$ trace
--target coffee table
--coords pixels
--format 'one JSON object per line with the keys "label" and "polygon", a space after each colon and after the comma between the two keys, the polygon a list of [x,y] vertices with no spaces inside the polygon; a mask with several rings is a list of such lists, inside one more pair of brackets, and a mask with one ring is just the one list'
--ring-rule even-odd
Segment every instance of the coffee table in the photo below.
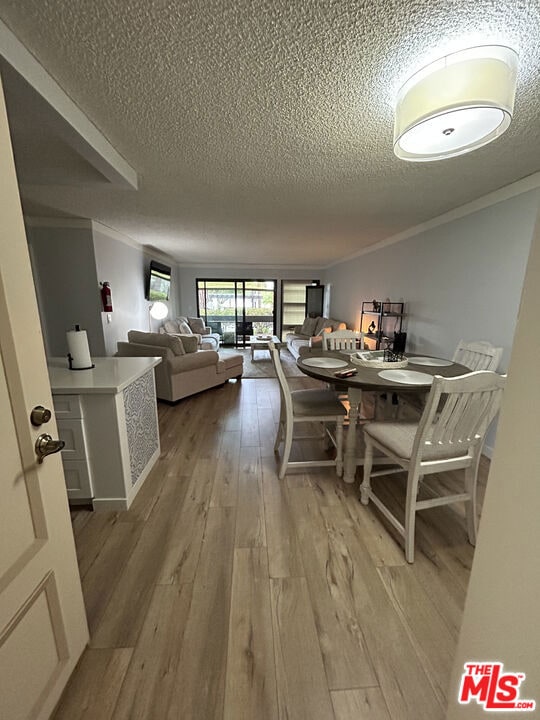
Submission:
{"label": "coffee table", "polygon": [[263,336],[250,336],[249,341],[251,349],[251,360],[254,361],[254,354],[255,350],[269,350],[268,343],[273,342],[279,352],[280,348],[286,347],[286,343],[282,342],[277,336],[273,335],[271,336],[267,335]]}

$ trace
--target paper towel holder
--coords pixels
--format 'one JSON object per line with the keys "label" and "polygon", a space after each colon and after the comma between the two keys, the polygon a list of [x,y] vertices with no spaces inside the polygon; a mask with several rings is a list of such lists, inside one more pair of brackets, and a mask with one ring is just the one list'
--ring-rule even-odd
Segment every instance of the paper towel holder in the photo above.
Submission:
{"label": "paper towel holder", "polygon": [[[95,368],[95,364],[93,364],[93,363],[86,367],[73,367],[73,357],[69,351],[67,355],[68,361],[69,369],[74,371],[81,370],[86,370]],[[80,331],[81,329],[79,324],[75,324],[75,329],[76,331]]]}
{"label": "paper towel holder", "polygon": [[67,356],[69,365],[69,369],[75,371],[91,369],[95,368],[95,364],[91,364],[90,366],[82,368],[76,368],[72,366],[73,360],[71,353],[68,353]]}

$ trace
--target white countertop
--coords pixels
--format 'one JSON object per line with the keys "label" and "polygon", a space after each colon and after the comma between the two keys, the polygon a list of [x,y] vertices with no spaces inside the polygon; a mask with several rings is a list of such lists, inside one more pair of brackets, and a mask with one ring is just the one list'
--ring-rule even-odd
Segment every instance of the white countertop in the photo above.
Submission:
{"label": "white countertop", "polygon": [[108,393],[115,394],[121,391],[146,372],[161,362],[162,357],[93,357],[91,361],[95,364],[95,368],[86,370],[69,370],[67,358],[49,358],[47,362],[50,382],[52,392],[58,394],[87,394]]}

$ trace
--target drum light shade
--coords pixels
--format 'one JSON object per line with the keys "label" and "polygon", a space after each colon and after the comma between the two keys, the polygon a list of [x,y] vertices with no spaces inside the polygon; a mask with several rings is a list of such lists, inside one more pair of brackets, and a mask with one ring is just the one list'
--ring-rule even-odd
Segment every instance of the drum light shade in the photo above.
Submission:
{"label": "drum light shade", "polygon": [[494,45],[472,48],[451,54],[427,66],[411,77],[399,91],[396,107],[394,133],[394,152],[399,158],[409,161],[430,161],[448,158],[467,153],[488,143],[500,136],[509,126],[512,118],[517,72],[517,54],[512,48]]}

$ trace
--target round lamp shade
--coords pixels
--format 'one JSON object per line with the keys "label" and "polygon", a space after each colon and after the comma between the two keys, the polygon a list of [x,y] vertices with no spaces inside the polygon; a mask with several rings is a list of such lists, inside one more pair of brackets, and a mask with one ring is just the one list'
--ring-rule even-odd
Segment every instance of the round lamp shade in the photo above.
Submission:
{"label": "round lamp shade", "polygon": [[169,311],[167,306],[164,302],[156,301],[151,305],[150,309],[150,313],[151,317],[157,320],[162,320],[167,317]]}
{"label": "round lamp shade", "polygon": [[512,117],[517,71],[517,55],[515,51],[503,46],[482,46],[451,54],[427,66],[413,76],[401,89],[398,95],[395,117],[394,138],[394,152],[399,158],[410,161],[432,161],[456,156],[469,152],[494,140],[508,128]]}

